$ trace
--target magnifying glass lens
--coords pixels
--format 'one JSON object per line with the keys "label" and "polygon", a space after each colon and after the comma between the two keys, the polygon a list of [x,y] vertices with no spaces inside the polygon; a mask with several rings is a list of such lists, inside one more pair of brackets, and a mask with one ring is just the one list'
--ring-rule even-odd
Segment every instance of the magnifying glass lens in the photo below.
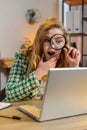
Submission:
{"label": "magnifying glass lens", "polygon": [[54,35],[51,39],[51,47],[54,49],[58,49],[59,50],[63,48],[65,44],[65,37],[63,35],[58,34]]}

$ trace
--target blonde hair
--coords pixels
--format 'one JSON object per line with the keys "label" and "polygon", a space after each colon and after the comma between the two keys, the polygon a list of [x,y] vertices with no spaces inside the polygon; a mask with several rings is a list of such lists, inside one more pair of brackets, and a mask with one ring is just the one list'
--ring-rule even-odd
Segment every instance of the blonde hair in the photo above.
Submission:
{"label": "blonde hair", "polygon": [[[27,74],[28,74],[36,69],[42,55],[43,49],[42,45],[43,45],[44,38],[46,34],[47,31],[53,28],[57,28],[62,30],[63,32],[64,37],[65,35],[66,41],[68,41],[67,38],[68,35],[64,27],[60,22],[61,21],[59,21],[55,18],[48,18],[45,22],[41,24],[41,25],[37,31],[33,44],[33,46],[28,46],[26,53],[26,55],[29,60],[29,68],[28,66]],[[65,56],[63,50],[62,50],[60,55],[60,59],[59,59],[57,64],[56,67],[67,67],[68,65],[67,60],[66,62]]]}

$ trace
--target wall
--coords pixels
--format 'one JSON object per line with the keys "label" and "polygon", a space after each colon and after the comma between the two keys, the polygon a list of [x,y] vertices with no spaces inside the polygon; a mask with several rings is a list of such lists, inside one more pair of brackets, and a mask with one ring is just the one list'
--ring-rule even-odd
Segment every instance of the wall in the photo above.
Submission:
{"label": "wall", "polygon": [[[1,57],[10,57],[14,56],[14,54],[17,49],[20,46],[21,42],[19,41],[24,41],[24,37],[25,38],[29,37],[30,39],[34,39],[33,38],[38,27],[41,23],[44,20],[49,17],[56,17],[56,0],[42,0],[44,1],[38,0],[0,0],[0,47]],[[41,17],[40,21],[36,24],[32,26],[28,24],[25,18],[26,11],[31,8],[35,8],[40,10],[41,16]],[[10,48],[10,52],[9,50]]]}
{"label": "wall", "polygon": [[[32,41],[35,35],[37,29],[42,22],[43,21],[49,17],[58,17],[58,1],[56,0],[0,0],[0,48],[1,58],[8,57],[14,57],[14,55],[16,51],[21,45],[22,41],[23,43],[25,38],[29,38]],[[41,18],[39,22],[34,25],[33,26],[28,24],[25,18],[26,10],[33,8],[39,9],[41,16]],[[2,72],[1,77],[1,86],[2,88],[5,87],[6,82],[6,78],[4,74]]]}

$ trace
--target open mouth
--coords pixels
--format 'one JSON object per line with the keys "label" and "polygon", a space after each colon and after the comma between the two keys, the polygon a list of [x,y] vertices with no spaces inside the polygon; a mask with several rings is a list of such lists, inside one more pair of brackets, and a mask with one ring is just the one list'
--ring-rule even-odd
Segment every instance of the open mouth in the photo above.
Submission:
{"label": "open mouth", "polygon": [[48,55],[53,56],[55,53],[56,52],[48,52]]}

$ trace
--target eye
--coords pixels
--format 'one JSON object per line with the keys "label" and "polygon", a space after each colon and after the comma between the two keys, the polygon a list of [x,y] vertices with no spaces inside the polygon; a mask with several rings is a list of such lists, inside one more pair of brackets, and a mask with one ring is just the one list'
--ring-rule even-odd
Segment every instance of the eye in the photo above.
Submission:
{"label": "eye", "polygon": [[63,39],[59,38],[55,39],[52,40],[57,44],[61,44],[63,41]]}
{"label": "eye", "polygon": [[63,41],[59,39],[55,41],[57,42],[55,43],[59,44]]}

